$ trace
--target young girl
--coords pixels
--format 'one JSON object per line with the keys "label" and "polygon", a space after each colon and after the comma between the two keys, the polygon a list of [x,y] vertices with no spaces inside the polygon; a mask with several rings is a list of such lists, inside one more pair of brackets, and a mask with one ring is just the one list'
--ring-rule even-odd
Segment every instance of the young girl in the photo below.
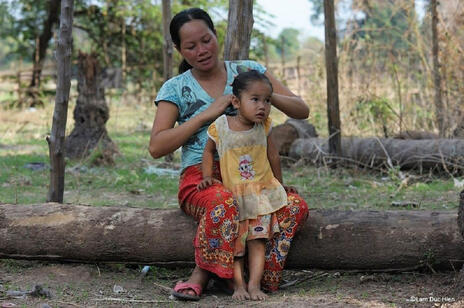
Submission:
{"label": "young girl", "polygon": [[[203,155],[202,169],[203,179],[198,185],[198,189],[202,190],[220,181],[212,177],[214,156],[217,150],[219,156],[221,175],[224,186],[232,192],[239,208],[239,238],[235,241],[234,260],[234,298],[242,300],[246,299],[263,300],[267,297],[261,290],[261,281],[263,274],[265,259],[265,241],[272,238],[276,234],[280,232],[279,226],[275,212],[287,205],[287,195],[283,185],[278,152],[269,135],[271,127],[271,120],[269,116],[271,105],[270,101],[273,89],[271,83],[267,77],[255,70],[240,73],[232,83],[233,91],[232,103],[239,113],[235,116],[221,115],[208,129],[208,138]],[[244,256],[248,247],[248,258],[249,280],[247,285],[244,279]]]}

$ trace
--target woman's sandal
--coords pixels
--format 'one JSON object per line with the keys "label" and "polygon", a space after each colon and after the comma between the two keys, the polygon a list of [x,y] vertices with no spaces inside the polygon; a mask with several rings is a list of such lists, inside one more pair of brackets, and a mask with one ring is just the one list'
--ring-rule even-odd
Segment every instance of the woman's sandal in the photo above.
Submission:
{"label": "woman's sandal", "polygon": [[[202,286],[198,284],[183,282],[179,281],[173,289],[171,293],[174,297],[180,300],[196,301],[200,300],[200,299],[202,292]],[[193,290],[193,292],[197,295],[193,295],[181,292],[182,291],[189,290],[189,289]]]}

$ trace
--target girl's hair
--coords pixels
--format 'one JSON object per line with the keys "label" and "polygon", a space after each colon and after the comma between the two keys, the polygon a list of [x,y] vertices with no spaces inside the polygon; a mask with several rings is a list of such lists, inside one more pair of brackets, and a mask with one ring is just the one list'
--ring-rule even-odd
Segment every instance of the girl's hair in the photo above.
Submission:
{"label": "girl's hair", "polygon": [[[210,30],[216,35],[216,31],[213,23],[208,13],[203,10],[199,8],[191,8],[182,11],[176,14],[172,19],[170,23],[170,31],[171,39],[178,49],[180,49],[180,37],[179,32],[181,27],[186,23],[193,20],[203,20]],[[193,67],[183,59],[179,67],[179,73],[183,73]]]}
{"label": "girl's hair", "polygon": [[248,71],[239,73],[235,78],[232,84],[232,91],[234,95],[238,98],[239,98],[241,93],[245,90],[246,91],[251,82],[260,81],[265,82],[270,86],[271,90],[271,92],[273,91],[273,87],[271,82],[270,81],[265,75],[261,73],[256,70],[250,70]]}

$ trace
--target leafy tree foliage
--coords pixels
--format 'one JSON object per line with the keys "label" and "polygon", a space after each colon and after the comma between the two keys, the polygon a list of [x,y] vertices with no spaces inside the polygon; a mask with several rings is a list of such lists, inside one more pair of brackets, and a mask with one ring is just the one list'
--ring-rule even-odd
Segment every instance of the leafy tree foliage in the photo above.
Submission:
{"label": "leafy tree foliage", "polygon": [[287,61],[296,57],[297,54],[300,49],[299,36],[299,30],[292,28],[284,28],[280,33],[276,41],[276,50],[280,57],[284,56],[285,60]]}
{"label": "leafy tree foliage", "polygon": [[[74,56],[77,57],[77,51],[95,52],[104,67],[127,68],[127,82],[132,82],[143,88],[149,89],[158,86],[162,81],[162,48],[163,44],[162,27],[162,13],[160,1],[146,0],[127,1],[123,0],[75,0],[74,29]],[[32,62],[32,54],[38,37],[43,29],[43,22],[47,17],[47,1],[21,0],[14,1],[0,0],[0,46],[1,64],[21,58],[26,62]],[[214,16],[214,12],[227,12],[228,0],[212,0],[190,1],[173,0],[172,6],[173,14],[188,7],[197,6],[208,11]],[[217,21],[216,25],[219,39],[223,40],[226,27],[225,22]],[[50,54],[54,44],[53,39],[50,43],[48,53]]]}

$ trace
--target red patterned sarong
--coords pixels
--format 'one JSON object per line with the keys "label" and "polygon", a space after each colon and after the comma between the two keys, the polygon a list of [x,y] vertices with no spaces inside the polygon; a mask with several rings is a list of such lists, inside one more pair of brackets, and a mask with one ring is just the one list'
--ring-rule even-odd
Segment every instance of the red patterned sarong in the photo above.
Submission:
{"label": "red patterned sarong", "polygon": [[[178,198],[181,208],[187,215],[192,216],[199,225],[194,241],[195,253],[195,261],[198,266],[223,278],[233,278],[234,244],[238,234],[239,218],[237,205],[230,191],[220,184],[216,184],[201,191],[197,191],[197,184],[202,181],[201,163],[185,169],[180,178]],[[278,289],[289,248],[292,240],[298,228],[306,219],[308,215],[308,207],[304,200],[296,194],[288,194],[288,205],[280,209],[276,213],[281,231],[281,234],[266,242],[266,256],[262,287],[270,291],[274,291]],[[213,177],[221,180],[219,163],[215,161],[213,169]]]}

